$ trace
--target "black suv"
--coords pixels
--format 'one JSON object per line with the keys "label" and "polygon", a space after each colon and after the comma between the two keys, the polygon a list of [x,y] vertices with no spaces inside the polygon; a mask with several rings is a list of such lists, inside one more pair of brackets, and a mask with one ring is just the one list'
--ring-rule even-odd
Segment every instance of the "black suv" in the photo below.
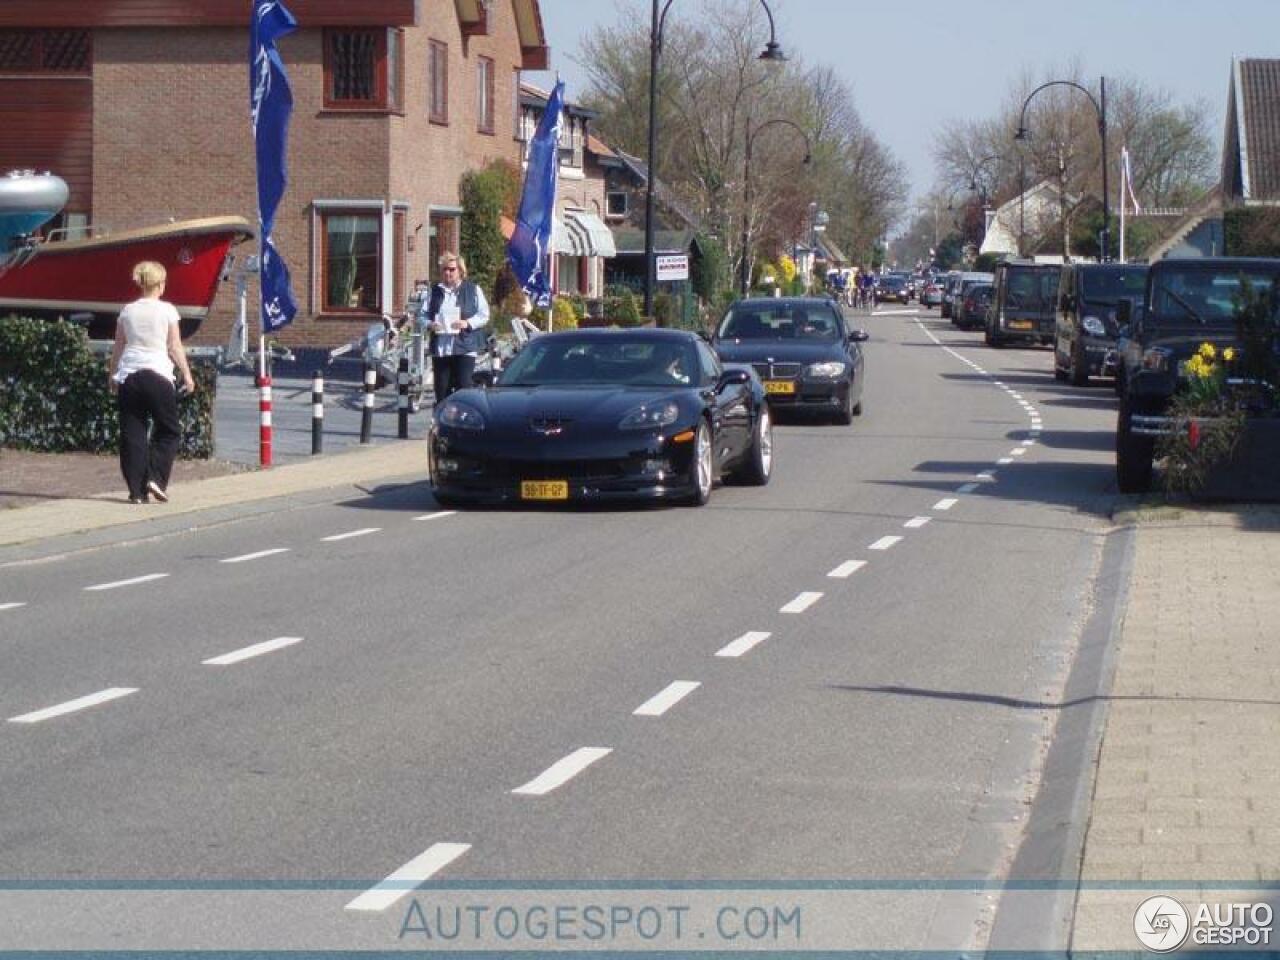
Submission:
{"label": "black suv", "polygon": [[985,339],[988,346],[1001,347],[1012,341],[1027,341],[1046,344],[1053,342],[1060,266],[1012,260],[996,265],[994,301],[986,316]]}
{"label": "black suv", "polygon": [[1268,296],[1274,310],[1280,303],[1280,259],[1244,258],[1163,259],[1149,267],[1141,313],[1131,311],[1126,300],[1119,301],[1117,316],[1125,343],[1122,354],[1120,405],[1116,433],[1116,465],[1118,486],[1125,494],[1150,490],[1155,439],[1173,427],[1165,413],[1171,398],[1187,384],[1181,367],[1206,341],[1219,350],[1237,344],[1236,309],[1243,285],[1247,281],[1255,293]]}
{"label": "black suv", "polygon": [[1128,264],[1067,264],[1061,269],[1056,320],[1054,366],[1055,378],[1084,386],[1091,376],[1114,376],[1118,363],[1116,308],[1122,298],[1140,306],[1131,316],[1138,317],[1145,290],[1147,266]]}

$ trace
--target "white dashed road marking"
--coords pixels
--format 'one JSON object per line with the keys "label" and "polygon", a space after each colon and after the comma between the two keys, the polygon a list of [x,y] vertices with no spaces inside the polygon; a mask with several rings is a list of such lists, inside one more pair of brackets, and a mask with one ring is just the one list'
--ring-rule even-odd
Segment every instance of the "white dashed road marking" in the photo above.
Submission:
{"label": "white dashed road marking", "polygon": [[288,552],[290,548],[273,548],[235,557],[223,559],[220,563],[232,564],[250,561]]}
{"label": "white dashed road marking", "polygon": [[955,498],[944,498],[936,503],[932,508],[933,510],[942,511],[948,511],[959,502],[956,498]]}
{"label": "white dashed road marking", "polygon": [[1011,451],[1010,452],[1010,456],[1015,457],[1024,456],[1027,451],[1027,447],[1020,447]]}
{"label": "white dashed road marking", "polygon": [[910,529],[917,529],[922,527],[929,523],[931,518],[927,516],[917,516],[904,523],[904,527]]}
{"label": "white dashed road marking", "polygon": [[979,485],[975,483],[967,483],[956,489],[958,494],[970,494],[977,490]]}
{"label": "white dashed road marking", "polygon": [[974,475],[976,478],[983,481],[994,481],[994,472],[987,470],[989,471],[982,471]]}
{"label": "white dashed road marking", "polygon": [[439,511],[434,513],[418,516],[413,519],[416,521],[427,521],[449,517],[456,515],[456,511],[450,510],[445,511]]}
{"label": "white dashed road marking", "polygon": [[802,592],[784,606],[780,608],[779,613],[802,613],[824,596],[821,592]]}
{"label": "white dashed road marking", "polygon": [[753,631],[744,634],[719,650],[714,656],[728,658],[735,658],[740,657],[772,635],[768,632]]}
{"label": "white dashed road marking", "polygon": [[998,460],[996,465],[1000,466],[1009,465],[1013,463],[1014,461],[1012,457],[1006,457]]}
{"label": "white dashed road marking", "polygon": [[134,585],[166,578],[170,575],[166,573],[156,573],[142,576],[125,580],[85,587],[85,591],[104,591]]}
{"label": "white dashed road marking", "polygon": [[868,547],[869,550],[880,551],[889,550],[903,539],[901,536],[885,536],[876,541]]}
{"label": "white dashed road marking", "polygon": [[558,761],[537,777],[525,784],[512,790],[512,794],[530,796],[542,796],[554,790],[568,781],[588,767],[612,752],[612,748],[582,747]]}
{"label": "white dashed road marking", "polygon": [[99,692],[57,705],[10,718],[9,723],[32,724],[79,711],[115,700],[138,692],[138,688],[109,688]]}
{"label": "white dashed road marking", "polygon": [[11,602],[0,604],[0,611],[2,611],[19,608],[27,604],[24,602]]}
{"label": "white dashed road marking", "polygon": [[437,843],[418,856],[401,867],[377,885],[349,902],[345,909],[353,911],[382,911],[421,885],[446,866],[468,851],[472,845],[463,843]]}
{"label": "white dashed road marking", "polygon": [[633,715],[653,717],[661,716],[677,703],[698,688],[701,684],[695,681],[675,681],[633,711]]}
{"label": "white dashed road marking", "polygon": [[323,542],[334,542],[353,538],[380,532],[381,528],[364,528],[341,534],[334,535],[322,538]]}
{"label": "white dashed road marking", "polygon": [[202,661],[202,665],[225,666],[234,664],[288,647],[302,642],[302,637],[280,637],[272,640],[253,645]]}
{"label": "white dashed road marking", "polygon": [[828,578],[844,579],[849,577],[854,573],[866,565],[866,561],[846,561],[830,571],[827,575]]}

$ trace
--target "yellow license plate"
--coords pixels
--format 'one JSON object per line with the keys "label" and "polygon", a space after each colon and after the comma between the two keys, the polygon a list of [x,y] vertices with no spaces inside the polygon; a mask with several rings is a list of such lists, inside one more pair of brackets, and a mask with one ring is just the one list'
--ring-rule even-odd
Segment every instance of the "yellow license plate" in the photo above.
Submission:
{"label": "yellow license plate", "polygon": [[525,500],[567,500],[569,495],[568,482],[564,481],[522,481],[521,486],[521,498]]}
{"label": "yellow license plate", "polygon": [[1011,329],[1023,330],[1032,329],[1033,325],[1032,321],[1020,320],[1010,321],[1008,325]]}
{"label": "yellow license plate", "polygon": [[795,393],[796,389],[795,383],[791,381],[765,380],[764,385],[766,394],[783,394],[790,395]]}

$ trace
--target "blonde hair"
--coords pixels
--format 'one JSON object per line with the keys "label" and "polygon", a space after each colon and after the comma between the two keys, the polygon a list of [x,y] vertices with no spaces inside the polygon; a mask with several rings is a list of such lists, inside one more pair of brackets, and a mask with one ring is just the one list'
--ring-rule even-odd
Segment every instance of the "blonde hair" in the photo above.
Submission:
{"label": "blonde hair", "polygon": [[166,268],[161,264],[154,261],[142,261],[135,265],[132,274],[133,281],[143,293],[151,293],[165,285],[167,277]]}
{"label": "blonde hair", "polygon": [[440,255],[438,261],[438,265],[442,268],[447,265],[456,265],[458,268],[459,279],[466,279],[468,275],[467,267],[464,259],[461,255],[447,251]]}

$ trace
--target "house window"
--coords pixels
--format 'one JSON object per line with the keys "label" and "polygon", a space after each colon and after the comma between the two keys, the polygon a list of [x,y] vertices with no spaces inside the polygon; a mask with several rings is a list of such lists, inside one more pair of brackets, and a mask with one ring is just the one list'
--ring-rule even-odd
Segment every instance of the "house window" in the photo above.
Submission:
{"label": "house window", "polygon": [[332,210],[321,213],[321,288],[323,313],[361,312],[377,312],[381,301],[382,247],[382,217],[379,211],[355,211]]}
{"label": "house window", "polygon": [[399,30],[363,29],[359,30],[326,30],[325,35],[325,107],[331,109],[360,109],[400,111],[403,99],[403,32]]}
{"label": "house window", "polygon": [[484,57],[477,57],[477,128],[479,132],[492,135],[494,131],[494,60]]}
{"label": "house window", "polygon": [[432,39],[429,48],[429,118],[432,123],[448,124],[448,48],[446,44]]}
{"label": "house window", "polygon": [[92,45],[89,30],[2,30],[0,34],[0,74],[58,74],[89,75],[91,71],[91,57]]}
{"label": "house window", "polygon": [[626,216],[628,209],[628,194],[624,191],[612,191],[607,194],[607,215],[613,217],[621,217]]}

